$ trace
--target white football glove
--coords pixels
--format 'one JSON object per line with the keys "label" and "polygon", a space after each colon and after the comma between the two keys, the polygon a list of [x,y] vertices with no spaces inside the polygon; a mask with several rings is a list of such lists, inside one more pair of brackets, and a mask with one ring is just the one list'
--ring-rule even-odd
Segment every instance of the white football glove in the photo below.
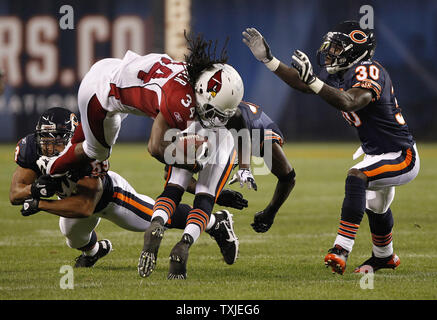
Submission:
{"label": "white football glove", "polygon": [[51,158],[46,156],[40,156],[36,162],[36,164],[43,175],[47,174],[47,166]]}
{"label": "white football glove", "polygon": [[316,78],[313,72],[312,64],[311,63],[308,58],[306,54],[299,50],[296,50],[293,55],[292,58],[292,66],[297,70],[299,74],[299,78],[305,83],[309,85],[316,80]]}
{"label": "white football glove", "polygon": [[247,45],[257,60],[262,61],[260,62],[266,63],[270,62],[273,58],[269,46],[259,31],[254,28],[248,28],[242,32],[243,37],[242,41]]}
{"label": "white football glove", "polygon": [[229,181],[229,185],[234,183],[238,181],[240,182],[240,187],[244,187],[244,184],[247,184],[249,190],[253,188],[256,192],[257,190],[257,186],[254,178],[252,174],[250,169],[243,168],[245,169],[240,169],[234,174],[233,178]]}

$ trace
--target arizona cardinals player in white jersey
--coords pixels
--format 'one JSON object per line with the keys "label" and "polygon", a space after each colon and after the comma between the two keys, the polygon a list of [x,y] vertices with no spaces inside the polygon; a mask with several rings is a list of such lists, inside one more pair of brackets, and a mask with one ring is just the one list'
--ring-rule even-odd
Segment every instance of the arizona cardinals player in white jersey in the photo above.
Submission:
{"label": "arizona cardinals player in white jersey", "polygon": [[54,174],[62,173],[73,167],[93,159],[104,160],[110,156],[111,148],[115,143],[120,129],[122,120],[130,113],[154,118],[156,122],[153,126],[149,144],[149,152],[163,162],[163,154],[165,147],[161,146],[165,131],[170,128],[185,129],[188,121],[193,120],[195,113],[195,96],[193,88],[188,81],[184,62],[174,61],[166,54],[148,54],[143,57],[129,50],[123,59],[108,58],[100,61],[93,65],[82,81],[78,93],[78,101],[81,118],[81,127],[76,130],[76,135],[71,144],[60,156],[49,163],[47,169],[47,173]]}

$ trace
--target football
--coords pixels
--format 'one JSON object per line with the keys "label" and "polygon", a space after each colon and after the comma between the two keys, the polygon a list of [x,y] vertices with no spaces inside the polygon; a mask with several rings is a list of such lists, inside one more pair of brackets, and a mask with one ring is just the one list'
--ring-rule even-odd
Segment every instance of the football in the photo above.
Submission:
{"label": "football", "polygon": [[184,134],[177,137],[175,141],[176,148],[174,155],[176,157],[176,161],[181,161],[189,163],[202,156],[207,152],[208,142],[208,138],[197,134]]}

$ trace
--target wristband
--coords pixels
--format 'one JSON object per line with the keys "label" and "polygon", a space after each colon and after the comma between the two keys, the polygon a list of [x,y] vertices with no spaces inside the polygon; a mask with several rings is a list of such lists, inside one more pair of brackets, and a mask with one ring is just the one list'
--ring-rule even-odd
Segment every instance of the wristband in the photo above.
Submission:
{"label": "wristband", "polygon": [[273,72],[277,70],[280,64],[280,61],[274,57],[269,62],[265,63],[265,65],[269,70]]}
{"label": "wristband", "polygon": [[322,88],[324,84],[325,83],[316,77],[314,81],[310,84],[308,85],[311,90],[316,94],[318,94]]}

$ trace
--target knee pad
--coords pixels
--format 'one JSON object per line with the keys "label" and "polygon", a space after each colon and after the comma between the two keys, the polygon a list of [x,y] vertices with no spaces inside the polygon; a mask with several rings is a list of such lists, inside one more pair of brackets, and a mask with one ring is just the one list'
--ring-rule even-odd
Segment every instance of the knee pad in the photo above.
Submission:
{"label": "knee pad", "polygon": [[394,198],[395,192],[395,187],[391,187],[378,190],[366,190],[366,209],[368,209],[375,213],[380,214],[384,214],[389,208]]}

